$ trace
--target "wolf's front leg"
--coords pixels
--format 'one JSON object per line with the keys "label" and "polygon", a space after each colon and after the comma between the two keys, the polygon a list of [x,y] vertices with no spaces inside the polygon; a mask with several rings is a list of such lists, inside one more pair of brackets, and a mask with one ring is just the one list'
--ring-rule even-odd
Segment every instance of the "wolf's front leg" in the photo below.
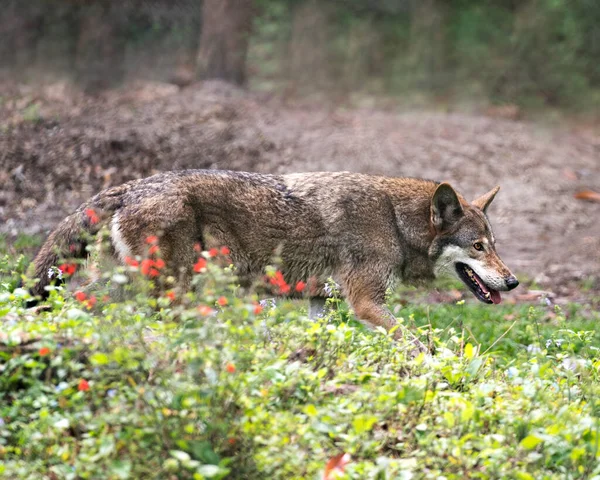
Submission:
{"label": "wolf's front leg", "polygon": [[[370,328],[383,327],[389,331],[398,324],[397,320],[385,304],[385,296],[386,284],[379,279],[370,278],[366,275],[355,274],[345,282],[346,297],[354,310],[356,317],[364,324]],[[409,340],[416,346],[418,351],[428,351],[427,347],[412,333],[402,325],[394,331],[394,338],[398,340],[408,336]]]}

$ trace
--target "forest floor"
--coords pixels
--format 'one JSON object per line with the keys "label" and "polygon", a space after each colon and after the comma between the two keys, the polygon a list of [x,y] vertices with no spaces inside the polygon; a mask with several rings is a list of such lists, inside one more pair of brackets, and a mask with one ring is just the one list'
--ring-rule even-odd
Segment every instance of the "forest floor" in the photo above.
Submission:
{"label": "forest floor", "polygon": [[312,103],[283,102],[281,98],[241,90],[218,82],[206,82],[181,89],[170,84],[138,83],[96,96],[87,96],[61,83],[36,88],[13,84],[0,84],[0,233],[12,238],[21,233],[42,235],[86,198],[106,187],[166,170],[190,168],[215,168],[277,173],[297,171],[346,170],[449,181],[468,198],[473,198],[500,184],[501,191],[489,212],[496,234],[499,253],[512,270],[524,277],[527,288],[519,289],[508,299],[532,301],[545,294],[556,302],[597,300],[600,287],[600,203],[575,197],[585,191],[600,192],[600,128],[570,124],[552,127],[473,114],[332,108]]}

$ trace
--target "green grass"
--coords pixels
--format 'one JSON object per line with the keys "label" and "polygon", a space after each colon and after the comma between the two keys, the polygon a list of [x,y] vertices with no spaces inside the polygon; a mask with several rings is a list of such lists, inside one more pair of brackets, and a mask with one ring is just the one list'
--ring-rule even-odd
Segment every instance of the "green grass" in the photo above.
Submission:
{"label": "green grass", "polygon": [[342,452],[352,455],[341,478],[366,479],[425,478],[505,478],[509,479],[600,478],[600,405],[598,337],[594,327],[599,317],[576,304],[562,310],[540,305],[427,304],[420,293],[401,291],[390,296],[391,308],[409,299],[395,314],[425,342],[435,346],[435,355],[414,355],[412,345],[366,329],[354,321],[343,301],[332,299],[332,313],[318,323],[307,320],[304,302],[280,301],[276,307],[257,312],[254,298],[238,298],[231,272],[211,261],[208,271],[195,277],[196,290],[177,302],[148,295],[150,284],[133,271],[123,301],[113,300],[114,284],[123,281],[124,267],[106,274],[106,282],[78,300],[64,288],[53,289],[45,311],[35,313],[24,308],[25,290],[15,288],[36,243],[22,239],[19,246],[0,242],[0,250],[7,254],[0,266],[0,475],[4,478],[126,479],[147,478],[223,478],[320,479],[328,460]]}

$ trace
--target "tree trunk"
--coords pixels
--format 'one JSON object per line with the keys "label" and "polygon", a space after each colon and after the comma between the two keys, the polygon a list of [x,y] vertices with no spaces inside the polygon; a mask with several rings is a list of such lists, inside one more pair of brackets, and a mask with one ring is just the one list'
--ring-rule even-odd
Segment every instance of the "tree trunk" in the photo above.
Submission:
{"label": "tree trunk", "polygon": [[198,57],[197,70],[198,77],[203,79],[218,78],[241,85],[246,82],[246,58],[254,13],[253,0],[204,0],[202,14],[202,27]]}

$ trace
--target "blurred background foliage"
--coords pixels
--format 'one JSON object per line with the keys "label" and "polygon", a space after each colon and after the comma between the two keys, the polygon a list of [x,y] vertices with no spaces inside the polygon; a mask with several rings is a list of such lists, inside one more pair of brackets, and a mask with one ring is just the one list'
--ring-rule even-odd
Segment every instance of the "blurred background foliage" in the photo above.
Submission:
{"label": "blurred background foliage", "polygon": [[352,96],[363,94],[395,97],[412,104],[439,102],[443,104],[475,103],[516,105],[527,108],[553,107],[572,111],[588,111],[600,105],[600,2],[593,0],[153,0],[104,1],[96,0],[3,0],[3,14],[0,18],[0,74],[27,80],[68,76],[91,91],[116,85],[134,77],[185,84],[195,78],[220,77],[257,89],[281,92],[289,96],[324,92],[335,101],[344,102]]}

